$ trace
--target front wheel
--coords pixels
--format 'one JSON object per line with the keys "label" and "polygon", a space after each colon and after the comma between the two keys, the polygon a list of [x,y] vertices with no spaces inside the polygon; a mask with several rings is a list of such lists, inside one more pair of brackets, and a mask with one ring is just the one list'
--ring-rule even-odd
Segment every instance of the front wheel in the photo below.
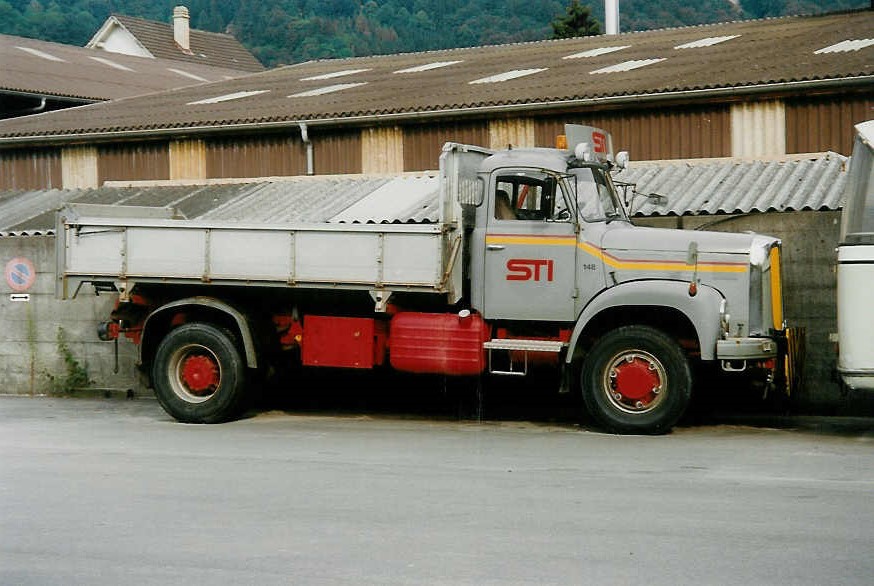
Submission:
{"label": "front wheel", "polygon": [[164,409],[177,420],[187,423],[216,423],[235,417],[241,408],[245,392],[245,367],[241,356],[230,334],[225,330],[203,323],[189,323],[172,330],[159,344],[153,365],[152,376],[156,397]]}
{"label": "front wheel", "polygon": [[583,363],[581,381],[583,398],[589,413],[604,427],[618,433],[660,434],[668,432],[684,413],[691,399],[692,379],[689,363],[681,348],[674,340],[659,330],[646,326],[626,326],[608,333],[598,340],[587,354]]}

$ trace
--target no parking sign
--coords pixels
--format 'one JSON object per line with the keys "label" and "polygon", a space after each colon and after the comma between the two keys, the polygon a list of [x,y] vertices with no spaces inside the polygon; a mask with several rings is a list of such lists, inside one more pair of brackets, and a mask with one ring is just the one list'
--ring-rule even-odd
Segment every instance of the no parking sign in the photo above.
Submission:
{"label": "no parking sign", "polygon": [[33,264],[29,259],[22,257],[17,257],[12,259],[6,264],[5,271],[5,277],[7,283],[13,291],[20,292],[26,291],[32,287],[36,278],[36,271]]}

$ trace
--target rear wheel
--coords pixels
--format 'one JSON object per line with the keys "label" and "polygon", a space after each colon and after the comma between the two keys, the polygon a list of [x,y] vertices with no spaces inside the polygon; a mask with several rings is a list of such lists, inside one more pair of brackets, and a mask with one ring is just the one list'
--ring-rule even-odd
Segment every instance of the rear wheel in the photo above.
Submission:
{"label": "rear wheel", "polygon": [[189,323],[172,330],[159,344],[154,360],[152,374],[156,397],[167,412],[179,421],[189,423],[216,423],[232,418],[240,412],[245,393],[245,365],[230,333],[213,325],[201,323]]}
{"label": "rear wheel", "polygon": [[610,332],[598,340],[584,359],[581,380],[583,397],[588,410],[600,424],[612,431],[620,433],[658,434],[667,432],[682,416],[691,399],[692,378],[688,360],[677,343],[663,332],[647,326],[626,326]]}

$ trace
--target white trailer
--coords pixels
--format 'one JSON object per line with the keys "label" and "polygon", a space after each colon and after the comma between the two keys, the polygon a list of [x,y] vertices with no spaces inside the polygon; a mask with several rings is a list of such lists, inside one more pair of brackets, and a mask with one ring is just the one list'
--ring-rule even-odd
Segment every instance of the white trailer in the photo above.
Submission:
{"label": "white trailer", "polygon": [[870,297],[874,283],[874,119],[855,126],[856,136],[850,165],[845,204],[843,210],[839,245],[837,249],[837,293],[839,357],[838,368],[845,384],[852,389],[874,390],[874,306]]}

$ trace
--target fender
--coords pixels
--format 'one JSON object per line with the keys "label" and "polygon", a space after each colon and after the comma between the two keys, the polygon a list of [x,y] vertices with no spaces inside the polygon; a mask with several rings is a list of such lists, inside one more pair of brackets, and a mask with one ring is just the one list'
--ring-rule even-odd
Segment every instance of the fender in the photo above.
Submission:
{"label": "fender", "polygon": [[[716,341],[720,338],[721,308],[724,298],[718,290],[706,285],[699,285],[696,296],[689,296],[689,281],[640,280],[623,283],[602,291],[587,304],[578,318],[569,343],[569,348],[575,348],[579,338],[591,320],[601,312],[610,308],[634,306],[655,306],[675,309],[684,314],[694,326],[701,346],[701,359],[706,360],[715,360]],[[574,352],[568,352],[565,361],[570,364]]]}
{"label": "fender", "polygon": [[[149,314],[143,325],[143,340],[147,338],[149,323],[154,317],[174,309],[189,306],[205,307],[226,314],[234,320],[239,330],[248,368],[257,368],[257,356],[255,345],[246,316],[234,307],[227,303],[211,297],[191,297],[173,301],[162,306]],[[142,364],[143,356],[143,348],[146,344],[140,344],[138,360]]]}

